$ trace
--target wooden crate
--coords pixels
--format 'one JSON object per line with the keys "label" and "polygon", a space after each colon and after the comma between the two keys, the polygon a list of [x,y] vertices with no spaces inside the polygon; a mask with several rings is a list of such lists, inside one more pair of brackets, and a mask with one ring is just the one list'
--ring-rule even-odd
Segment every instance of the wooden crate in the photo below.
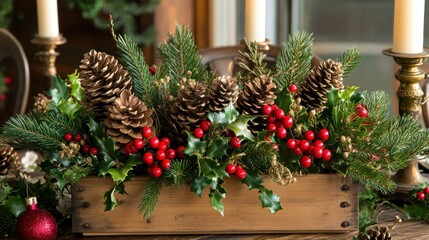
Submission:
{"label": "wooden crate", "polygon": [[268,209],[262,209],[258,196],[258,192],[254,190],[249,191],[246,186],[235,178],[227,179],[224,185],[228,193],[223,202],[225,206],[225,216],[223,217],[211,207],[206,191],[201,199],[187,187],[178,188],[164,187],[161,194],[158,207],[150,219],[146,220],[138,211],[138,203],[148,181],[148,177],[134,177],[132,181],[126,184],[126,190],[129,195],[116,195],[119,205],[112,211],[104,213],[103,197],[105,192],[111,188],[112,184],[111,180],[94,177],[87,177],[74,186],[72,195],[73,217],[72,223],[73,232],[88,235],[130,235],[209,234],[270,233],[327,232],[339,232],[354,231],[358,229],[358,184],[349,179],[337,174],[314,174],[305,176],[297,176],[297,183],[291,184],[285,187],[277,185],[266,178],[264,185],[279,195],[284,209],[274,214],[270,213]]}

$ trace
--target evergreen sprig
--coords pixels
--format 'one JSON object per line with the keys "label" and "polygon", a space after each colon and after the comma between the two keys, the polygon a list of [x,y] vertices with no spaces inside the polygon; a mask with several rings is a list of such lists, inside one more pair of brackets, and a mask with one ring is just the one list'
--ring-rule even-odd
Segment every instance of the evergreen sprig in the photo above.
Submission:
{"label": "evergreen sprig", "polygon": [[193,174],[194,172],[196,173],[194,164],[189,160],[184,159],[186,160],[180,161],[176,160],[171,162],[171,167],[164,172],[165,176],[166,184],[172,185],[177,187],[182,185],[191,183],[193,179],[198,174]]}
{"label": "evergreen sprig", "polygon": [[259,50],[259,47],[256,42],[252,42],[247,39],[244,39],[244,40],[245,51],[239,53],[246,59],[242,59],[240,58],[236,59],[238,66],[250,73],[250,77],[259,77],[263,75],[270,75],[270,70],[266,67],[267,63],[262,60],[264,60],[264,56],[263,52]]}
{"label": "evergreen sprig", "polygon": [[143,195],[140,200],[139,207],[138,205],[139,212],[143,214],[146,219],[149,218],[152,213],[156,208],[158,204],[159,196],[162,189],[163,183],[161,178],[151,178],[148,183],[145,190]]}
{"label": "evergreen sprig", "polygon": [[243,157],[240,158],[240,162],[249,168],[257,170],[261,172],[269,168],[274,157],[277,153],[273,147],[271,142],[265,141],[261,141],[263,142],[249,143],[242,146],[241,152],[245,153]]}
{"label": "evergreen sprig", "polygon": [[274,76],[274,82],[276,83],[277,89],[280,92],[285,86],[289,86],[291,84],[299,84],[304,81],[304,77],[311,69],[311,64],[313,55],[312,48],[313,39],[312,34],[304,32],[300,32],[290,36],[289,37],[286,42],[284,42],[280,53],[277,58],[276,65],[277,72]]}
{"label": "evergreen sprig", "polygon": [[348,49],[342,56],[338,61],[342,64],[342,70],[344,71],[343,76],[343,77],[347,77],[358,65],[361,59],[360,54],[356,46],[352,48]]}

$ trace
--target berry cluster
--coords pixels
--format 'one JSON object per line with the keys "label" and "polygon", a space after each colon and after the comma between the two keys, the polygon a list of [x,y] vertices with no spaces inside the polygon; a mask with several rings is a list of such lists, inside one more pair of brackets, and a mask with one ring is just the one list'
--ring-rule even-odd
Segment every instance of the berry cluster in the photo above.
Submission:
{"label": "berry cluster", "polygon": [[275,132],[275,136],[279,139],[286,139],[286,147],[291,150],[294,155],[301,155],[299,160],[301,168],[309,168],[313,162],[313,158],[320,159],[324,161],[330,161],[332,154],[329,149],[324,148],[324,141],[328,140],[330,135],[328,129],[320,129],[317,133],[317,140],[316,137],[316,133],[310,129],[303,133],[303,139],[287,138],[287,132],[293,125],[293,119],[291,116],[285,115],[284,111],[275,105],[264,105],[262,108],[262,114],[266,115],[267,127],[267,132]]}
{"label": "berry cluster", "polygon": [[225,171],[230,175],[235,175],[239,180],[243,180],[246,176],[247,174],[246,170],[242,168],[243,167],[239,165],[235,165],[230,163],[225,167]]}
{"label": "berry cluster", "polygon": [[[209,131],[212,124],[211,121],[207,120],[203,120],[202,122],[201,120],[200,126],[194,129],[193,131],[193,135],[194,137],[199,139],[203,138],[205,134]],[[231,132],[228,132],[227,136],[231,137],[230,142],[231,147],[237,149],[241,147],[241,140],[239,137],[235,136],[234,132],[230,131]]]}
{"label": "berry cluster", "polygon": [[365,104],[361,104],[357,103],[354,109],[354,111],[355,111],[350,118],[352,120],[356,118],[357,117],[364,118],[368,117],[368,111]]}
{"label": "berry cluster", "polygon": [[98,155],[99,151],[98,148],[91,146],[85,143],[81,134],[79,133],[74,134],[74,135],[70,133],[65,133],[63,137],[63,139],[67,142],[71,142],[73,141],[79,143],[81,146],[82,144],[81,151],[84,155],[85,154],[89,153],[90,155],[94,156]]}
{"label": "berry cluster", "polygon": [[416,196],[416,199],[421,201],[425,200],[425,199],[429,201],[429,187],[425,187],[422,191],[419,191],[417,192],[415,198]]}
{"label": "berry cluster", "polygon": [[[180,146],[176,149],[170,148],[170,139],[166,137],[160,139],[156,136],[153,135],[151,128],[147,127],[143,127],[141,131],[143,139],[134,139],[129,143],[124,146],[124,153],[128,155],[138,153],[136,152],[141,151],[142,155],[142,161],[148,168],[147,172],[149,176],[156,178],[160,177],[163,171],[171,167],[171,160],[177,157],[183,158],[184,146]],[[148,147],[144,148],[145,144]]]}

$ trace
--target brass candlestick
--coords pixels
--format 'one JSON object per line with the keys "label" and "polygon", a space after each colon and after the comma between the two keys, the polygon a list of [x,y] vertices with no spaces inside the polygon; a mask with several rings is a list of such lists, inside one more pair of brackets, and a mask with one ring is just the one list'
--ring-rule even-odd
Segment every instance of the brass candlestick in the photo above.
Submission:
{"label": "brass candlestick", "polygon": [[[400,85],[397,91],[397,94],[399,106],[399,114],[409,114],[418,119],[420,112],[424,94],[419,83],[427,78],[427,74],[419,68],[426,60],[429,56],[429,53],[426,48],[422,53],[414,54],[394,53],[391,48],[382,51],[383,54],[393,57],[394,61],[401,67],[395,74],[395,78],[400,81]],[[426,182],[429,182],[429,180],[421,175],[418,165],[418,159],[413,159],[406,168],[399,171],[392,177],[396,184],[398,193],[407,193],[414,188],[415,185]]]}
{"label": "brass candlestick", "polygon": [[52,86],[52,77],[56,75],[57,73],[55,64],[57,56],[60,54],[54,50],[57,46],[66,43],[66,39],[61,35],[57,37],[48,38],[46,37],[41,37],[37,35],[31,42],[42,47],[42,50],[36,53],[37,60],[42,64],[43,71],[43,75],[49,80],[49,85]]}

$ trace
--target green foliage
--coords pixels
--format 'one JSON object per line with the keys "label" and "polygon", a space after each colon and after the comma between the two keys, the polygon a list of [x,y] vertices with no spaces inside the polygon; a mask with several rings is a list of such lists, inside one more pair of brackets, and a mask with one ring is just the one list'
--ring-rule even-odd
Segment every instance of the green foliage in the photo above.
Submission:
{"label": "green foliage", "polygon": [[342,70],[344,71],[343,76],[344,77],[346,77],[356,68],[360,61],[360,54],[357,48],[355,47],[354,47],[347,50],[338,61],[342,64]]}
{"label": "green foliage", "polygon": [[168,185],[172,185],[177,187],[186,184],[190,184],[196,176],[197,174],[191,161],[186,159],[180,161],[180,160],[177,159],[171,162],[171,168],[167,169],[164,173],[165,173],[165,180]]}
{"label": "green foliage", "polygon": [[262,204],[262,207],[265,208],[265,207],[269,208],[270,212],[273,213],[274,213],[282,209],[282,206],[280,202],[280,197],[277,195],[272,192],[274,191],[269,190],[264,187],[261,187],[259,190],[259,198]]}
{"label": "green foliage", "polygon": [[151,178],[148,183],[139,204],[138,208],[140,213],[144,213],[143,214],[145,218],[149,218],[152,213],[156,208],[158,204],[158,201],[161,190],[163,185],[162,180],[163,179],[157,178]]}
{"label": "green foliage", "polygon": [[84,106],[81,101],[83,100],[84,94],[79,81],[77,77],[76,73],[68,75],[68,82],[70,83],[68,86],[66,81],[61,79],[58,75],[53,78],[53,87],[48,92],[51,97],[51,102],[48,107],[54,111],[58,110],[67,116],[71,119],[75,119],[84,112]]}
{"label": "green foliage", "polygon": [[270,75],[271,70],[267,69],[267,64],[263,61],[264,59],[264,54],[263,52],[259,50],[259,47],[256,42],[251,42],[247,39],[244,39],[245,52],[240,52],[240,54],[245,58],[243,59],[239,58],[236,60],[238,64],[238,66],[245,70],[246,70],[249,75],[247,76],[248,80],[255,77],[259,77],[263,75]]}
{"label": "green foliage", "polygon": [[11,22],[10,16],[13,11],[13,0],[3,0],[1,1],[0,2],[0,28],[5,28],[7,29]]}
{"label": "green foliage", "polygon": [[243,145],[240,151],[246,154],[240,158],[240,163],[241,163],[251,169],[255,169],[259,171],[262,171],[269,168],[274,158],[277,154],[276,150],[272,146],[271,142],[264,141],[260,141],[255,143],[250,143]]}

